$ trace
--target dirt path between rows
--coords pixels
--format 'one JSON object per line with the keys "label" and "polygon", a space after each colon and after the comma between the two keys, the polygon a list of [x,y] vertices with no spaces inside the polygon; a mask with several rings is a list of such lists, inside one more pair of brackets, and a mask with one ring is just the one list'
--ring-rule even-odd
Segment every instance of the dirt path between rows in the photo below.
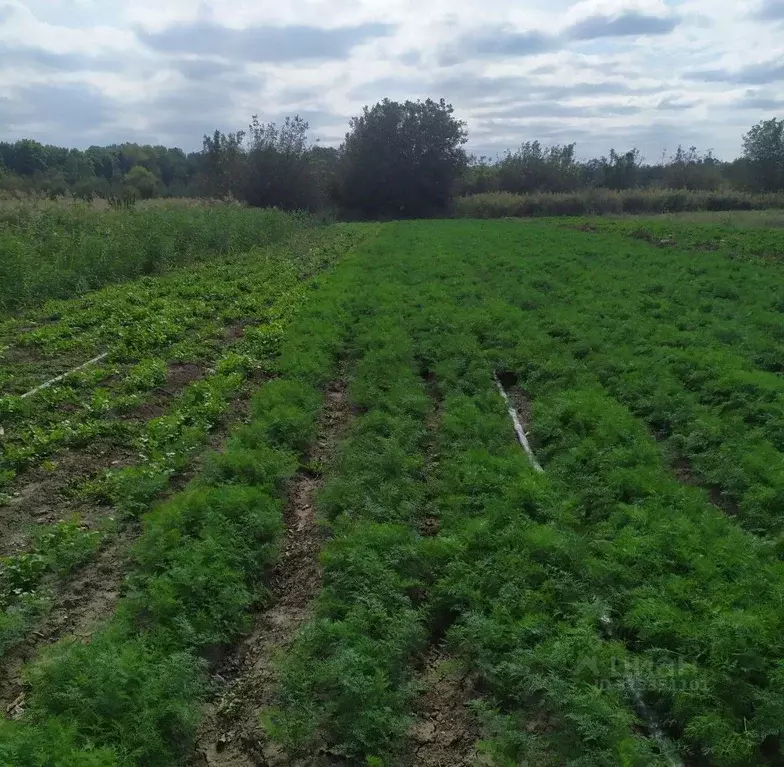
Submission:
{"label": "dirt path between rows", "polygon": [[[10,491],[10,502],[0,508],[0,555],[11,555],[27,551],[31,542],[31,532],[38,526],[54,524],[77,513],[91,529],[96,529],[109,510],[107,506],[82,501],[74,497],[74,491],[81,482],[101,476],[104,471],[121,469],[138,463],[138,451],[134,449],[132,442],[135,435],[121,441],[117,438],[98,438],[84,448],[62,446],[42,465],[33,466],[21,472]],[[203,366],[191,363],[170,362],[168,368],[166,380],[161,386],[146,394],[144,401],[130,412],[115,415],[112,420],[119,422],[134,423],[141,429],[144,423],[167,412],[178,396],[192,383],[203,378],[206,372]]]}
{"label": "dirt path between rows", "polygon": [[[67,575],[53,579],[50,584],[51,608],[44,610],[24,637],[0,656],[0,717],[17,718],[24,712],[25,702],[23,671],[25,664],[35,658],[46,648],[65,636],[71,636],[80,641],[89,642],[93,635],[115,611],[130,563],[131,548],[143,528],[137,519],[123,521],[118,532],[111,534],[93,557]],[[246,419],[249,411],[251,386],[247,394],[234,401],[221,418],[220,423],[210,434],[205,445],[186,470],[174,476],[166,493],[157,500],[162,501],[182,490],[192,478],[201,472],[205,457],[222,446],[233,425]],[[111,506],[93,506],[65,499],[59,511],[65,519],[77,511],[89,519],[113,514]]]}
{"label": "dirt path between rows", "polygon": [[[444,625],[432,629],[431,643],[420,663],[419,679],[422,689],[413,701],[414,722],[409,729],[399,762],[406,767],[469,767],[477,762],[476,744],[480,736],[479,720],[466,704],[478,696],[470,679],[449,656],[443,645]],[[439,439],[443,410],[443,396],[434,373],[425,366],[420,370],[431,405],[426,421],[429,438],[426,448],[426,474],[433,480],[439,471],[441,445]],[[433,537],[440,535],[441,521],[437,513],[436,484],[429,484],[429,489],[425,497],[419,527],[420,536]]]}
{"label": "dirt path between rows", "polygon": [[432,646],[428,653],[422,678],[423,690],[415,702],[416,722],[409,731],[409,755],[404,760],[407,767],[469,767],[477,763],[477,743],[481,735],[478,719],[467,704],[479,696],[470,675],[461,671],[456,663],[450,660],[441,646]]}
{"label": "dirt path between rows", "polygon": [[[260,712],[275,702],[276,660],[293,641],[297,632],[311,614],[313,602],[321,587],[322,577],[319,556],[323,542],[316,515],[316,497],[324,480],[302,469],[293,481],[284,515],[286,530],[281,554],[270,584],[271,606],[256,616],[252,632],[220,665],[212,679],[220,691],[209,704],[196,740],[195,753],[190,763],[199,767],[246,767],[250,765],[294,765],[283,752],[269,741],[260,724]],[[309,462],[322,466],[331,460],[338,442],[344,433],[351,413],[347,402],[345,376],[328,385],[317,438],[308,455]]]}

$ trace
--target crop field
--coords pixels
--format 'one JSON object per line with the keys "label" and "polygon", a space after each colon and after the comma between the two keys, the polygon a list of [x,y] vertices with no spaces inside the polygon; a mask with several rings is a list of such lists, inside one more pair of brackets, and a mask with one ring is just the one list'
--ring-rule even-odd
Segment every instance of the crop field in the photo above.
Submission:
{"label": "crop field", "polygon": [[320,226],[304,219],[268,219],[266,236],[238,209],[221,226],[242,220],[238,247],[182,253],[165,269],[139,277],[129,247],[126,265],[86,292],[71,288],[44,304],[32,293],[0,326],[0,494],[0,765],[84,767],[289,765],[611,767],[745,767],[784,763],[784,229],[676,219],[443,220]]}

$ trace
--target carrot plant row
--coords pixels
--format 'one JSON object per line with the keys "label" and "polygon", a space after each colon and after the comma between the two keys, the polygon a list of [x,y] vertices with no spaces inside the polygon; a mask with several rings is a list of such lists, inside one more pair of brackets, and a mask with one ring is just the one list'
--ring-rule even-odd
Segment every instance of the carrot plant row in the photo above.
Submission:
{"label": "carrot plant row", "polygon": [[[352,406],[359,411],[349,435],[340,448],[335,470],[320,499],[320,511],[332,533],[323,553],[324,583],[312,618],[303,630],[284,664],[280,709],[268,716],[272,731],[292,752],[308,754],[320,748],[355,759],[389,751],[408,724],[407,709],[412,694],[413,660],[426,641],[417,595],[422,590],[423,564],[416,527],[422,509],[427,431],[425,424],[430,405],[421,377],[417,373],[404,326],[391,314],[364,322],[365,313],[375,314],[374,298],[357,301],[347,309],[360,323],[345,351],[354,364],[354,379],[348,393]],[[339,273],[347,291],[358,288],[356,271]]]}
{"label": "carrot plant row", "polygon": [[[688,477],[712,490],[716,502],[735,515],[747,529],[779,538],[784,528],[784,328],[784,272],[777,263],[756,259],[732,259],[726,250],[656,247],[647,242],[599,232],[580,232],[548,226],[532,226],[530,231],[509,227],[506,247],[495,249],[500,294],[517,306],[532,312],[553,343],[565,343],[575,357],[591,369],[612,394],[644,419]],[[519,258],[534,248],[536,257]]]}
{"label": "carrot plant row", "polygon": [[[345,330],[334,324],[326,326],[317,319],[335,299],[317,279],[302,297],[303,308],[314,304],[310,314],[303,310],[286,319],[290,326],[271,351],[268,366],[275,375],[253,398],[249,422],[235,431],[222,452],[210,455],[202,472],[186,489],[143,516],[143,532],[132,552],[132,567],[115,616],[86,644],[65,639],[27,669],[27,710],[20,721],[0,723],[0,764],[85,766],[173,765],[185,759],[200,716],[200,704],[206,692],[207,655],[216,647],[228,644],[247,628],[249,606],[265,601],[265,579],[276,558],[287,488],[315,434],[324,385],[333,375]],[[351,248],[353,230],[345,230],[342,249]]]}
{"label": "carrot plant row", "polygon": [[[374,355],[403,333],[406,359],[413,358],[440,401],[428,471],[416,493],[419,514],[400,516],[401,503],[390,518],[403,522],[407,546],[388,545],[376,558],[388,569],[386,584],[399,584],[400,572],[411,578],[409,602],[402,601],[397,624],[411,642],[392,645],[383,631],[385,611],[363,625],[360,655],[349,612],[366,594],[353,584],[375,528],[363,524],[368,509],[389,519],[388,504],[375,501],[383,487],[372,450],[352,451],[332,483],[353,490],[335,506],[329,491],[322,500],[322,513],[350,520],[350,546],[335,560],[327,553],[327,587],[318,620],[305,631],[286,665],[282,735],[284,742],[320,743],[335,751],[362,757],[392,754],[412,708],[410,675],[400,671],[400,657],[416,669],[417,625],[435,642],[445,633],[449,649],[479,676],[484,696],[475,706],[486,722],[489,757],[498,764],[644,765],[686,762],[731,767],[781,762],[784,704],[780,659],[784,653],[784,569],[774,536],[758,537],[750,514],[734,520],[710,502],[706,491],[683,482],[669,466],[660,444],[601,372],[597,359],[613,359],[611,346],[580,345],[580,321],[573,332],[553,319],[578,297],[589,308],[588,295],[579,293],[580,277],[558,272],[579,269],[596,282],[595,302],[602,303],[600,264],[591,264],[590,234],[568,235],[553,227],[428,222],[391,225],[364,255],[364,283],[353,289],[364,297],[355,337],[377,337]],[[532,437],[546,474],[537,476],[518,447],[492,380],[494,370],[510,373],[534,400]],[[376,698],[362,680],[381,679],[378,698],[390,727],[386,732],[364,726],[349,693],[364,695],[367,711],[375,711]],[[761,432],[736,422],[731,408],[714,408],[714,417],[736,428],[750,450]],[[630,307],[626,332],[631,338],[649,331],[632,311],[635,286],[631,272],[624,287]],[[420,516],[437,516],[441,530],[434,538],[419,534]],[[393,393],[396,380],[410,376],[410,360],[399,374],[375,363]],[[367,418],[391,407],[387,390],[375,392]],[[758,509],[765,533],[777,530],[771,507]],[[349,589],[347,598],[332,598],[331,581]],[[593,336],[600,337],[603,310],[597,306]],[[569,247],[588,247],[581,261],[569,255]],[[700,389],[694,401],[706,408],[710,397]],[[408,454],[416,464],[419,445],[410,444]],[[771,492],[770,479],[761,477],[758,487]],[[622,328],[606,321],[610,338]],[[346,662],[360,660],[361,674]],[[421,389],[410,379],[411,396]]]}

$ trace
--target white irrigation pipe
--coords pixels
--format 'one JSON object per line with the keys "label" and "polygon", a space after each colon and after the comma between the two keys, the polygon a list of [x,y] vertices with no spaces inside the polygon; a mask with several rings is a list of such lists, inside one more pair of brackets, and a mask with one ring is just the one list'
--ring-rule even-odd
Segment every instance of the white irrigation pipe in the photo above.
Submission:
{"label": "white irrigation pipe", "polygon": [[57,376],[20,396],[22,400],[62,380],[69,375],[79,371],[104,359],[108,356],[108,352],[100,355],[62,374]]}
{"label": "white irrigation pipe", "polygon": [[[627,675],[623,683],[632,696],[638,714],[645,722],[652,739],[656,742],[662,755],[670,767],[684,767],[683,762],[676,753],[673,745],[644,701],[638,687],[637,682],[633,675]],[[604,613],[599,618],[609,639],[614,639],[612,622],[608,614]]]}
{"label": "white irrigation pipe", "polygon": [[515,430],[518,440],[526,453],[532,466],[538,472],[542,474],[544,470],[538,462],[529,444],[526,433],[521,422],[518,414],[508,395],[495,372],[494,371],[493,376],[499,392],[506,403],[508,412],[513,422]]}
{"label": "white irrigation pipe", "polygon": [[[638,688],[636,680],[631,674],[624,679],[625,686],[632,696],[637,712],[645,722],[651,737],[658,746],[662,755],[666,760],[670,767],[684,767],[683,762],[675,752],[672,744],[663,731],[653,714],[646,705]],[[502,385],[495,371],[493,376],[499,392],[507,405],[507,409],[514,426],[518,439],[532,466],[537,472],[544,473],[543,468],[538,462],[531,448],[519,416]],[[600,616],[600,620],[609,638],[613,638],[612,622],[609,616],[605,613]]]}

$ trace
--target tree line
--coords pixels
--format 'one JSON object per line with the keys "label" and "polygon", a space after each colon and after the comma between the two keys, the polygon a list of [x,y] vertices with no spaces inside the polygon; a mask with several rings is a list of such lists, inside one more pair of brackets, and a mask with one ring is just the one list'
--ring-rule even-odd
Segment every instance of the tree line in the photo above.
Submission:
{"label": "tree line", "polygon": [[308,140],[308,123],[295,115],[280,124],[263,124],[254,116],[248,129],[230,133],[216,132],[204,137],[202,150],[188,154],[177,148],[124,144],[78,150],[43,145],[30,139],[0,143],[0,192],[70,195],[85,199],[131,194],[135,199],[162,196],[204,196],[239,200],[255,207],[276,206],[283,209],[332,210],[349,217],[419,216],[443,213],[454,197],[486,192],[533,193],[560,193],[591,189],[658,189],[765,192],[784,192],[784,120],[770,119],[753,126],[743,138],[743,156],[728,162],[693,147],[680,147],[671,155],[648,163],[636,148],[589,160],[578,159],[576,144],[548,146],[531,140],[497,158],[468,155],[466,124],[455,116],[453,107],[443,100],[395,102],[385,99],[352,118],[343,145],[333,149]]}

